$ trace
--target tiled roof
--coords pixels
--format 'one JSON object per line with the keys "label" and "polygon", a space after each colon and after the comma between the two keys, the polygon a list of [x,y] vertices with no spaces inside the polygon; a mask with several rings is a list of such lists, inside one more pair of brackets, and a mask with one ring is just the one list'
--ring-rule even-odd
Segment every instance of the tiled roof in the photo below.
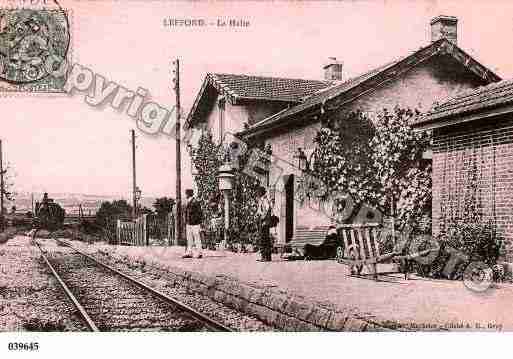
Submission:
{"label": "tiled roof", "polygon": [[468,91],[466,91],[446,100],[440,104],[434,106],[431,111],[421,118],[415,125],[423,124],[458,115],[463,115],[472,112],[486,109],[497,106],[513,103],[513,80],[502,81]]}
{"label": "tiled roof", "polygon": [[279,101],[291,104],[295,104],[300,103],[301,99],[333,84],[328,81],[297,79],[256,76],[236,74],[208,73],[187,117],[187,126],[192,126],[203,114],[212,98],[212,92],[216,91],[226,97],[233,103],[242,100],[257,101],[261,100],[266,101]]}
{"label": "tiled roof", "polygon": [[227,74],[215,73],[209,75],[220,87],[231,95],[239,98],[259,100],[285,101],[290,102],[299,102],[302,98],[311,94],[330,85],[330,83],[325,81],[297,79],[270,77],[255,76],[234,74]]}
{"label": "tiled roof", "polygon": [[[404,56],[343,83],[335,84],[330,87],[320,90],[303,100],[303,102],[282,112],[278,115],[274,115],[265,120],[259,122],[248,129],[242,132],[242,136],[247,135],[251,136],[266,132],[300,118],[299,114],[303,112],[320,107],[328,102],[340,97],[351,92],[358,92],[360,85],[362,90],[366,85],[376,82],[376,86],[382,81],[392,78],[402,71],[404,71],[429,58],[438,54],[445,54],[451,56],[465,66],[469,71],[473,72],[487,82],[496,82],[500,80],[499,76],[480,64],[469,55],[446,39],[442,38],[406,56]],[[355,97],[352,95],[347,97],[347,102],[352,101]]]}
{"label": "tiled roof", "polygon": [[353,78],[341,83],[333,85],[327,88],[319,90],[310,96],[305,98],[303,102],[283,112],[278,116],[273,116],[264,121],[255,124],[256,126],[269,125],[273,123],[278,122],[285,118],[317,105],[321,104],[327,100],[337,96],[353,88],[387,68],[392,66],[402,59],[398,59]]}

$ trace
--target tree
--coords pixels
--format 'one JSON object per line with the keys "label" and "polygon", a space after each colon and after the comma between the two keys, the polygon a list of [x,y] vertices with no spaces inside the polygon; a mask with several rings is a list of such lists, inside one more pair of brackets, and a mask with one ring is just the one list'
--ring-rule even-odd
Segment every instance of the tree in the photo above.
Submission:
{"label": "tree", "polygon": [[15,199],[16,194],[14,190],[14,171],[11,165],[7,164],[4,168],[2,174],[4,178],[4,183],[3,192],[4,200],[11,201]]}
{"label": "tree", "polygon": [[167,216],[168,213],[172,212],[173,208],[175,204],[175,200],[173,198],[167,197],[161,197],[156,199],[153,205],[153,207],[158,217],[162,218]]}
{"label": "tree", "polygon": [[130,218],[132,208],[126,200],[117,200],[110,202],[107,201],[102,202],[100,207],[96,214],[95,223],[99,226],[103,228],[111,230],[117,219],[126,219]]}
{"label": "tree", "polygon": [[[3,176],[3,188],[0,188],[0,193],[4,201],[14,201],[15,193],[13,189],[14,186],[13,181],[14,176],[13,171],[11,166],[7,163],[4,167],[1,176]],[[5,225],[4,218],[0,218],[0,227],[2,230]],[[2,209],[2,214],[8,213],[4,205]]]}

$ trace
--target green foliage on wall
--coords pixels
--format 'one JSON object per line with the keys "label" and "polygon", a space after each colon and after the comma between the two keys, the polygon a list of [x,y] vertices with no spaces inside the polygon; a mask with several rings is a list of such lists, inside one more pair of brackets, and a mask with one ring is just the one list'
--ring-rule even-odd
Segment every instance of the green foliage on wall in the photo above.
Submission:
{"label": "green foliage on wall", "polygon": [[204,215],[204,221],[205,225],[209,224],[213,218],[217,217],[223,213],[216,204],[222,199],[222,195],[219,189],[217,174],[219,168],[223,162],[223,153],[218,145],[214,141],[210,133],[204,133],[200,138],[196,147],[191,147],[190,152],[192,163],[198,173],[195,179],[197,190],[196,197],[200,200]]}
{"label": "green foliage on wall", "polygon": [[[192,162],[197,172],[195,179],[197,187],[197,196],[200,200],[204,211],[204,228],[214,232],[213,223],[224,224],[224,204],[223,195],[219,189],[218,177],[218,169],[227,159],[227,153],[225,148],[215,143],[210,133],[206,132],[200,138],[196,147],[191,147],[190,151]],[[234,168],[234,184],[233,189],[230,193],[230,208],[229,241],[248,243],[255,241],[256,225],[256,216],[257,200],[256,191],[259,181],[241,171],[249,160],[249,151],[238,158],[238,167]]]}
{"label": "green foliage on wall", "polygon": [[[315,144],[313,174],[325,183],[329,193],[341,192],[350,194],[357,207],[365,203],[375,207],[381,211],[396,218],[400,227],[408,223],[415,225],[430,208],[431,200],[431,163],[422,160],[422,154],[429,148],[430,134],[413,131],[411,124],[420,112],[397,107],[392,111],[383,110],[371,117],[359,111],[346,114],[337,112],[326,115],[325,126],[321,128],[315,139]],[[392,202],[395,209],[392,214]]]}

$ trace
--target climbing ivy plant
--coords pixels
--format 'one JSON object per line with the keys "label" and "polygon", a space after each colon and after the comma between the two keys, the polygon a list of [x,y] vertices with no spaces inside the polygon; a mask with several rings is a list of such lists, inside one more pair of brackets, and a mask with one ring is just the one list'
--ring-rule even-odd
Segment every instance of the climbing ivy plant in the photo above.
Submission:
{"label": "climbing ivy plant", "polygon": [[218,201],[222,196],[219,188],[217,176],[218,170],[223,162],[222,152],[219,150],[219,146],[214,141],[210,133],[206,132],[199,138],[196,147],[189,147],[192,163],[198,173],[195,179],[197,190],[197,197],[201,203],[204,215],[204,223],[209,223],[213,218],[218,216],[219,209],[211,204]]}
{"label": "climbing ivy plant", "polygon": [[392,111],[384,110],[371,116],[359,111],[344,113],[337,112],[325,114],[323,127],[319,131],[315,139],[315,144],[313,174],[325,183],[328,189],[328,195],[336,192],[349,193],[357,207],[365,203],[377,208],[381,211],[396,218],[400,227],[408,223],[415,224],[430,207],[431,199],[431,164],[422,160],[422,155],[428,148],[430,141],[430,134],[423,132],[415,132],[412,127],[415,118],[420,115],[419,111],[397,107]]}
{"label": "climbing ivy plant", "polygon": [[[223,195],[219,189],[218,176],[219,167],[228,160],[226,148],[214,142],[211,133],[205,132],[200,138],[196,146],[190,148],[192,162],[197,171],[196,182],[198,191],[197,195],[201,202],[205,214],[204,219],[205,226],[209,228],[212,218],[223,219],[219,222],[224,222],[224,204]],[[230,193],[230,208],[229,241],[234,242],[251,243],[256,244],[256,226],[257,194],[258,180],[248,175],[242,170],[249,159],[250,150],[238,158],[238,166],[234,168],[234,184],[233,189]]]}

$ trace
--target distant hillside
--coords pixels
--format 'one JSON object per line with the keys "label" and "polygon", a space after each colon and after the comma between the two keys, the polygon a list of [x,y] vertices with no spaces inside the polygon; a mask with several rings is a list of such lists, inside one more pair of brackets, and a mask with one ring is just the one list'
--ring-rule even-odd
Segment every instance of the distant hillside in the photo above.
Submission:
{"label": "distant hillside", "polygon": [[[90,212],[95,213],[100,206],[102,202],[124,199],[131,203],[131,198],[125,198],[121,196],[113,196],[95,195],[71,193],[49,193],[49,197],[62,206],[68,213],[78,211],[79,204],[81,204],[83,209],[86,213]],[[5,206],[9,211],[14,204],[16,207],[17,211],[30,211],[32,207],[31,193],[18,193],[14,202],[6,202]],[[142,197],[140,203],[143,207],[147,207],[153,210],[153,204],[155,201],[156,197]],[[43,193],[34,193],[34,202],[42,200]]]}

